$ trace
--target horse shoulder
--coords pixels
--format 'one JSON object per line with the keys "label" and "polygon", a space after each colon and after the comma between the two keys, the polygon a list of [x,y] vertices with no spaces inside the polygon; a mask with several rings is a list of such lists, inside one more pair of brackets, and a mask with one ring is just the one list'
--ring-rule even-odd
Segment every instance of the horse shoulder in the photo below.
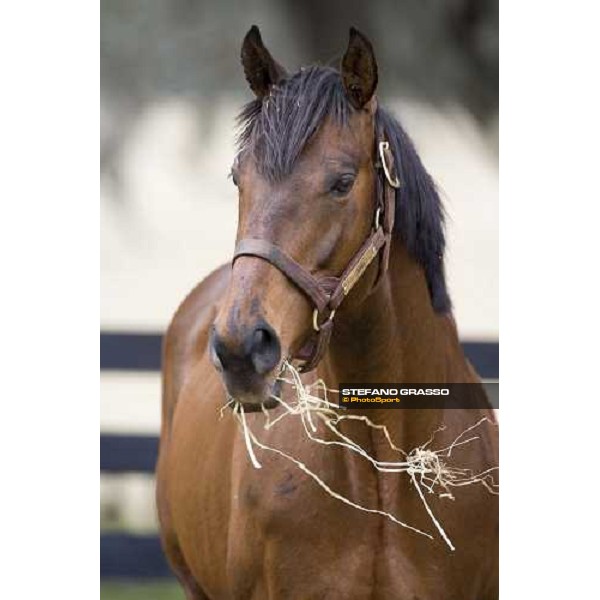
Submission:
{"label": "horse shoulder", "polygon": [[228,284],[231,268],[228,263],[214,271],[194,288],[181,303],[168,326],[163,343],[162,378],[162,428],[169,429],[177,400],[186,377],[192,366],[200,361],[206,350],[211,325],[217,313],[219,305]]}
{"label": "horse shoulder", "polygon": [[207,598],[195,580],[183,556],[172,520],[167,491],[168,483],[167,457],[169,450],[169,436],[173,414],[185,379],[192,366],[202,359],[206,349],[210,327],[229,280],[230,265],[223,265],[198,284],[185,298],[175,313],[166,331],[163,343],[162,368],[162,419],[157,474],[156,497],[162,545],[169,562],[186,593],[186,597],[200,600]]}

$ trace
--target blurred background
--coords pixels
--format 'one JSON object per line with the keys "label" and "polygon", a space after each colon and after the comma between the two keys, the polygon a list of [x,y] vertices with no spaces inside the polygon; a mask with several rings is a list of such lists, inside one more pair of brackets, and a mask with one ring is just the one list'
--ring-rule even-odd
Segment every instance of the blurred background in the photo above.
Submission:
{"label": "blurred background", "polygon": [[101,529],[102,598],[183,598],[164,566],[157,540],[152,476],[160,414],[160,337],[183,296],[200,280],[231,256],[237,224],[237,192],[227,176],[234,156],[235,118],[242,104],[251,98],[239,60],[241,39],[252,24],[257,24],[273,56],[290,71],[314,63],[337,65],[346,46],[349,26],[355,25],[373,41],[379,65],[379,100],[394,112],[414,140],[424,163],[441,189],[448,214],[448,277],[460,334],[480,372],[488,379],[498,378],[498,0],[259,0],[101,0]]}

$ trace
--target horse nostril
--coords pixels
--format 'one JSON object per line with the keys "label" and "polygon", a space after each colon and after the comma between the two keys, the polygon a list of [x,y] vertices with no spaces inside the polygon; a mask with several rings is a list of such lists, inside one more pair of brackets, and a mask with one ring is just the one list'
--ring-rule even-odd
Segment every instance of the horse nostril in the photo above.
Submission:
{"label": "horse nostril", "polygon": [[208,346],[209,348],[209,356],[212,363],[216,370],[220,372],[224,371],[225,367],[223,359],[223,345],[217,334],[214,328],[211,333]]}
{"label": "horse nostril", "polygon": [[268,325],[264,325],[256,328],[252,334],[251,357],[252,363],[256,372],[260,375],[264,375],[273,369],[279,362],[281,354],[279,341],[276,334]]}

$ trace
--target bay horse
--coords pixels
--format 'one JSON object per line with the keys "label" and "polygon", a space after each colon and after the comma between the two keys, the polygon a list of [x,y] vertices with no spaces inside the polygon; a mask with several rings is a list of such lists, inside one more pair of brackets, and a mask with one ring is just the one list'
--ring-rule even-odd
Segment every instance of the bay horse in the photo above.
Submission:
{"label": "bay horse", "polygon": [[[308,439],[299,420],[288,417],[267,431],[262,427],[266,415],[278,415],[283,409],[275,398],[294,400],[279,377],[285,360],[297,365],[307,386],[321,378],[332,389],[342,382],[470,383],[484,395],[477,375],[462,353],[444,275],[444,213],[436,188],[401,125],[376,102],[377,64],[371,42],[353,27],[340,69],[314,65],[289,76],[264,45],[257,27],[253,26],[243,41],[241,57],[246,78],[256,98],[242,110],[239,149],[231,174],[240,198],[237,243],[232,262],[218,268],[187,296],[172,319],[164,340],[162,422],[157,477],[157,502],[163,548],[189,599],[357,599],[484,600],[498,597],[498,498],[475,484],[458,490],[453,501],[433,495],[428,503],[456,547],[452,552],[440,538],[429,539],[376,514],[362,512],[325,493],[306,473],[279,455],[255,448],[263,469],[252,467],[236,415],[223,407],[233,397],[244,410],[247,426],[260,441],[294,456],[336,491],[358,505],[391,513],[421,530],[432,531],[432,523],[408,476],[376,471],[369,462],[344,448],[317,446]],[[396,445],[408,449],[418,447],[435,433],[435,442],[441,449],[483,416],[490,421],[479,433],[478,441],[455,451],[474,473],[498,464],[497,428],[493,411],[486,405],[476,409],[346,409],[387,428]],[[397,459],[380,432],[357,420],[346,420],[339,427],[380,462]]]}

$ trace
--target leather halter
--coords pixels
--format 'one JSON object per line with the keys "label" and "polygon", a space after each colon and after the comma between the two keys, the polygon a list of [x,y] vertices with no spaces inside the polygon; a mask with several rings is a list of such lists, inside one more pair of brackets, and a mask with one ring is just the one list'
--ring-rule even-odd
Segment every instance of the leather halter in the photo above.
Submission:
{"label": "leather halter", "polygon": [[238,242],[233,256],[232,265],[239,256],[251,256],[263,259],[278,269],[302,291],[314,304],[313,319],[314,335],[308,346],[304,346],[295,358],[305,361],[298,370],[307,372],[315,368],[323,357],[332,333],[334,315],[342,302],[362,276],[373,261],[380,254],[379,269],[375,285],[380,281],[388,266],[392,234],[395,215],[395,189],[400,186],[396,171],[394,157],[387,141],[380,141],[377,146],[378,156],[374,166],[377,173],[375,214],[371,233],[350,261],[339,277],[316,277],[276,245],[266,240],[246,238]]}

